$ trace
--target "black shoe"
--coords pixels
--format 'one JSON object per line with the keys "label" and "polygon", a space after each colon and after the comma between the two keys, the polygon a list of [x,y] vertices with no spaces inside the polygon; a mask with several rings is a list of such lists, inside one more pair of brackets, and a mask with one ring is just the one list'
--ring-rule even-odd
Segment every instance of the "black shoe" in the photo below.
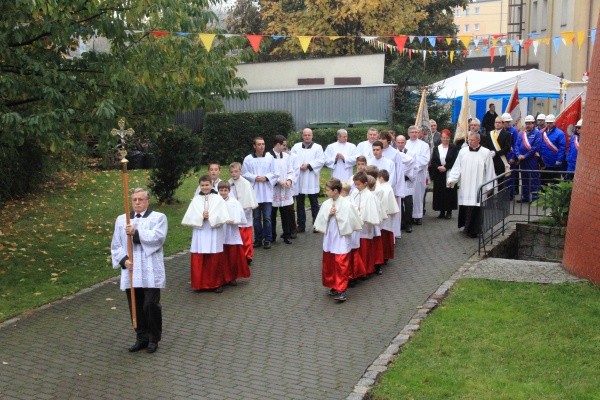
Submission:
{"label": "black shoe", "polygon": [[149,341],[147,340],[139,340],[139,339],[128,349],[130,353],[131,352],[137,352],[148,347],[149,345]]}
{"label": "black shoe", "polygon": [[254,247],[256,248],[264,246],[263,245],[263,241],[261,240],[255,240],[253,246]]}
{"label": "black shoe", "polygon": [[375,274],[380,275],[382,275],[383,274],[382,269],[383,268],[379,265],[375,267]]}
{"label": "black shoe", "polygon": [[291,244],[293,243],[290,239],[286,238],[283,239],[285,244]]}
{"label": "black shoe", "polygon": [[420,218],[416,218],[418,219],[415,219],[414,223],[417,225],[422,225],[422,219]]}
{"label": "black shoe", "polygon": [[305,231],[305,227],[298,227],[297,232],[298,233],[304,233]]}
{"label": "black shoe", "polygon": [[355,279],[351,279],[353,280],[349,280],[348,285],[348,287],[353,288],[356,286],[357,282]]}
{"label": "black shoe", "polygon": [[335,300],[339,302],[343,302],[347,300],[347,297],[346,292],[339,292],[341,293],[337,293],[334,297]]}
{"label": "black shoe", "polygon": [[445,215],[445,219],[451,219],[452,217],[452,212],[447,212],[446,217]]}
{"label": "black shoe", "polygon": [[266,249],[270,249],[271,247],[271,242],[267,241],[265,241],[264,244],[263,248]]}
{"label": "black shoe", "polygon": [[327,292],[328,296],[332,296],[332,297],[337,295],[339,293],[336,290],[332,289],[331,289]]}
{"label": "black shoe", "polygon": [[445,217],[445,213],[441,212],[440,213],[437,218],[440,219],[446,218]]}
{"label": "black shoe", "polygon": [[223,290],[224,290],[222,286],[217,287],[219,288],[214,289],[215,294],[216,293],[220,293],[219,294],[223,292]]}
{"label": "black shoe", "polygon": [[313,233],[318,233],[317,229],[315,228],[313,228]]}
{"label": "black shoe", "polygon": [[247,258],[247,262],[249,266],[252,264],[253,259],[249,258]]}
{"label": "black shoe", "polygon": [[146,351],[151,354],[152,353],[156,352],[158,348],[158,343],[154,342],[150,342],[147,347]]}
{"label": "black shoe", "polygon": [[234,280],[228,283],[228,284],[233,287],[234,287],[238,286],[238,284],[236,280]]}
{"label": "black shoe", "polygon": [[407,227],[405,231],[405,232],[410,233],[413,231],[412,228],[413,227]]}

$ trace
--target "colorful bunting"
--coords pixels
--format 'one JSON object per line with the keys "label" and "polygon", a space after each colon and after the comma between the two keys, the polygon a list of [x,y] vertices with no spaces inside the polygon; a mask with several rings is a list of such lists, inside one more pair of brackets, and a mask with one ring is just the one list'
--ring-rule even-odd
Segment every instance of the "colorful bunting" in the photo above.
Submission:
{"label": "colorful bunting", "polygon": [[250,43],[255,53],[258,53],[261,41],[262,41],[263,37],[262,35],[247,34],[246,37]]}
{"label": "colorful bunting", "polygon": [[202,43],[208,52],[211,50],[214,39],[217,36],[214,34],[199,34],[199,37]]}
{"label": "colorful bunting", "polygon": [[398,36],[394,36],[394,41],[399,51],[403,51],[406,43],[407,37],[406,35],[396,35]]}
{"label": "colorful bunting", "polygon": [[311,40],[312,40],[313,36],[298,36],[298,39],[300,42],[301,47],[304,53],[306,53],[310,44]]}

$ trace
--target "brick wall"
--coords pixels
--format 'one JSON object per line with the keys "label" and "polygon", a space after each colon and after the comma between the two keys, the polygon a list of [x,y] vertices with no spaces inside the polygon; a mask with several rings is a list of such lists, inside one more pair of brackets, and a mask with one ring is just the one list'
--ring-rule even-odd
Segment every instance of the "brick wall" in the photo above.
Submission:
{"label": "brick wall", "polygon": [[589,83],[583,120],[581,146],[579,150],[572,198],[569,215],[563,261],[564,266],[577,276],[588,279],[600,285],[600,158],[597,153],[600,148],[600,137],[595,130],[600,124],[600,39],[597,32],[592,58]]}

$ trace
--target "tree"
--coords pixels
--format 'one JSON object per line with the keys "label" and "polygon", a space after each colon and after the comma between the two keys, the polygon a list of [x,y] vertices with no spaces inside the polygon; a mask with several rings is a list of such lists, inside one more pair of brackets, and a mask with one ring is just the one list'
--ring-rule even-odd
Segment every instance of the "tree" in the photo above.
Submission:
{"label": "tree", "polygon": [[[307,0],[303,1],[288,0],[286,1],[260,1],[261,16],[266,25],[265,33],[273,35],[298,35],[321,36],[312,40],[312,52],[304,57],[320,57],[328,55],[345,55],[370,53],[376,51],[361,39],[356,38],[357,35],[375,36],[380,35],[391,35],[415,30],[418,23],[429,16],[423,9],[431,0],[373,0],[353,1]],[[297,40],[287,40],[272,50],[270,54],[275,57],[288,57],[293,54],[302,54]],[[342,38],[333,41],[328,36],[341,36]]]}
{"label": "tree", "polygon": [[[222,40],[209,53],[196,37],[176,36],[169,32],[205,32],[215,15],[207,7],[216,0],[161,1],[139,0],[120,1],[55,0],[40,2],[1,2],[0,9],[3,16],[0,27],[0,144],[4,146],[18,146],[32,139],[49,151],[65,149],[87,136],[106,136],[120,115],[137,131],[153,131],[171,124],[175,112],[200,107],[214,110],[221,108],[221,97],[244,96],[241,80],[235,77],[236,59],[226,56],[232,46]],[[105,38],[109,45],[109,51],[82,51],[84,44],[94,38]],[[169,34],[151,33],[155,29]]]}
{"label": "tree", "polygon": [[245,34],[249,33],[258,34],[263,33],[263,25],[258,7],[258,2],[254,0],[238,0],[233,6],[229,8],[224,21],[227,31],[234,34]]}

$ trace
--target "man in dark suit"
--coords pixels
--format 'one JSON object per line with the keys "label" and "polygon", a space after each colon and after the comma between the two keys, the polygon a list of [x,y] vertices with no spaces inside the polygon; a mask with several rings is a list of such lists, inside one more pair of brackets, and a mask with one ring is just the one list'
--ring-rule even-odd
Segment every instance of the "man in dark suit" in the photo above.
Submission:
{"label": "man in dark suit", "polygon": [[498,116],[498,115],[495,111],[495,104],[491,103],[489,106],[489,109],[485,114],[482,120],[481,124],[484,129],[486,133],[488,133],[495,129],[495,121]]}
{"label": "man in dark suit", "polygon": [[[492,151],[493,157],[494,169],[497,176],[502,174],[509,170],[509,166],[507,156],[511,149],[512,143],[512,135],[504,129],[503,121],[501,117],[497,117],[494,122],[495,128],[486,134],[481,134],[481,145],[486,148]],[[499,184],[505,180],[501,177],[498,181]]]}

